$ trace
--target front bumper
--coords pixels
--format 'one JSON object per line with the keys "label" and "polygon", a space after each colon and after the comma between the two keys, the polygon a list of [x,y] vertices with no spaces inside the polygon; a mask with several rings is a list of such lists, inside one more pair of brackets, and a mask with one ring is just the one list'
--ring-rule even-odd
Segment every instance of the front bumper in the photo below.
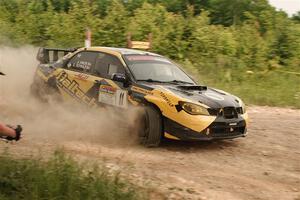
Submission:
{"label": "front bumper", "polygon": [[[231,139],[239,137],[245,137],[247,134],[246,121],[241,117],[230,119],[226,119],[222,117],[217,117],[215,121],[213,122],[206,128],[200,132],[197,132],[176,122],[164,117],[164,129],[166,138],[177,139],[187,141],[211,140],[224,139]],[[170,136],[172,137],[167,137]]]}

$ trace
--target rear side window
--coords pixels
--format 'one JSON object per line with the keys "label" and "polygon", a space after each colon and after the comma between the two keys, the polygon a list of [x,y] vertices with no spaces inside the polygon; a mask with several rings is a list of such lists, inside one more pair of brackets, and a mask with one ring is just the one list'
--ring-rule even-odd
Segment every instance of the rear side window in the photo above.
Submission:
{"label": "rear side window", "polygon": [[67,68],[73,70],[83,72],[91,72],[92,67],[95,65],[95,62],[98,55],[98,53],[96,52],[83,51],[78,53],[70,59],[70,60],[67,65]]}
{"label": "rear side window", "polygon": [[122,64],[118,58],[114,56],[107,54],[102,53],[98,53],[98,58],[97,56],[95,67],[93,71],[93,75],[94,73],[97,77],[98,76],[105,78],[109,78],[110,79],[113,73],[123,73],[124,75],[125,71],[124,68]]}

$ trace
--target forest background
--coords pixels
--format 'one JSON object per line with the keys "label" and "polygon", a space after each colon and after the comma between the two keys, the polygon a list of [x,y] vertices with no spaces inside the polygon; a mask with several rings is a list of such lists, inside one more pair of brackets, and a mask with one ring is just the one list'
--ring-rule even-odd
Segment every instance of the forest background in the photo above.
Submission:
{"label": "forest background", "polygon": [[177,61],[199,81],[199,83],[225,90],[239,96],[249,104],[276,106],[286,106],[300,108],[300,12],[291,17],[282,11],[278,11],[265,0],[109,0],[0,0],[0,46],[12,46],[19,47],[25,45],[56,47],[78,47],[84,45],[85,32],[87,27],[91,29],[93,46],[127,47],[126,35],[131,32],[133,40],[146,40],[149,33],[153,35],[152,51],[166,56]]}

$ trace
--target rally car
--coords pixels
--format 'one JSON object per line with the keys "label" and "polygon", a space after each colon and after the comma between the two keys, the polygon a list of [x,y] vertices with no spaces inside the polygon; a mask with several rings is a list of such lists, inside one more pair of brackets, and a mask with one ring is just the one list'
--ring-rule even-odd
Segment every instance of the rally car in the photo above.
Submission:
{"label": "rally car", "polygon": [[146,146],[158,146],[163,137],[176,140],[200,140],[229,139],[246,136],[248,120],[248,116],[244,104],[241,99],[226,92],[198,84],[176,64],[167,58],[157,54],[133,49],[102,47],[91,47],[75,49],[60,49],[40,48],[37,58],[40,62],[31,88],[33,93],[41,98],[52,90],[63,100],[72,99],[90,107],[107,106],[112,106],[120,110],[130,109],[131,106],[141,106],[144,110],[142,129],[139,134],[139,141]]}

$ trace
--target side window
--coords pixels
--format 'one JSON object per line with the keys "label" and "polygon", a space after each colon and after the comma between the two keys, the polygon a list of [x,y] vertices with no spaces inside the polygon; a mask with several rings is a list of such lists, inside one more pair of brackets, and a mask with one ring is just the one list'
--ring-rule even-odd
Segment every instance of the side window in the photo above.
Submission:
{"label": "side window", "polygon": [[[108,75],[110,76],[114,73],[118,73],[118,69],[119,69],[117,65],[111,64],[109,64],[108,69]],[[119,73],[121,73],[120,71]]]}
{"label": "side window", "polygon": [[104,78],[108,78],[110,79],[112,74],[115,73],[125,73],[124,67],[118,58],[114,56],[102,53],[98,53],[98,56],[96,60],[96,64],[94,69],[93,72],[96,75]]}
{"label": "side window", "polygon": [[84,72],[90,72],[92,67],[94,66],[98,54],[96,52],[83,51],[76,54],[76,55],[71,58],[67,65],[67,68],[73,70]]}

